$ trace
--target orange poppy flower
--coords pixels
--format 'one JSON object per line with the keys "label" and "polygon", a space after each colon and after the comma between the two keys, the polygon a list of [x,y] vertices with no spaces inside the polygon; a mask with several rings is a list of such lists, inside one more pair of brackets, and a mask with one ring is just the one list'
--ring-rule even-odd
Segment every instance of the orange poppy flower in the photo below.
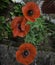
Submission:
{"label": "orange poppy flower", "polygon": [[[27,24],[26,23],[27,20],[23,17],[16,17],[12,20],[11,25],[12,32],[14,37],[19,36],[19,37],[23,37],[29,32],[30,26]],[[24,23],[24,24],[23,25],[23,23]]]}
{"label": "orange poppy flower", "polygon": [[36,56],[37,52],[36,53],[36,48],[34,47],[35,46],[30,43],[25,43],[23,44],[22,44],[16,52],[16,60],[21,63],[25,65],[30,65],[28,64],[32,63]]}
{"label": "orange poppy flower", "polygon": [[27,20],[34,22],[35,20],[36,17],[37,19],[40,15],[40,10],[38,6],[38,5],[33,2],[28,2],[24,7],[23,5],[22,10],[23,14]]}

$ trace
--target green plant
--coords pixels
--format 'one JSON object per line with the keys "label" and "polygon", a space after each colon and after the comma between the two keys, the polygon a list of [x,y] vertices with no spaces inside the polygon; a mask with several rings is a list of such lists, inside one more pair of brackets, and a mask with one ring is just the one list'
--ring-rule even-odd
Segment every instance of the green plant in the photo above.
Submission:
{"label": "green plant", "polygon": [[30,31],[26,37],[25,38],[25,42],[30,42],[36,45],[38,45],[40,43],[45,40],[46,42],[47,38],[47,33],[45,25],[45,20],[41,18],[38,18],[38,20],[37,18],[35,22],[30,22],[29,20],[27,24],[30,24]]}
{"label": "green plant", "polygon": [[4,38],[11,38],[11,33],[10,24],[5,22],[7,21],[6,20],[4,16],[0,16],[0,40],[2,40]]}
{"label": "green plant", "polygon": [[50,38],[51,44],[50,45],[53,49],[54,51],[55,47],[55,24],[47,20],[45,20],[45,25],[47,29],[49,40]]}
{"label": "green plant", "polygon": [[11,10],[10,14],[11,17],[18,16],[22,16],[23,15],[22,12],[22,8],[23,4],[20,3],[16,4],[18,3],[14,4],[12,11]]}
{"label": "green plant", "polygon": [[9,2],[9,0],[0,0],[0,13],[4,11],[8,6]]}

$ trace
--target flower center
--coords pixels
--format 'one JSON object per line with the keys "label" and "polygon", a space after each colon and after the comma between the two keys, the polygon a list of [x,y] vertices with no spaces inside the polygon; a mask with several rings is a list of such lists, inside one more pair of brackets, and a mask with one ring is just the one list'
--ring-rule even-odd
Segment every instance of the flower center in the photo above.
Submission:
{"label": "flower center", "polygon": [[23,53],[24,58],[25,57],[29,55],[29,51],[27,50],[26,49]]}
{"label": "flower center", "polygon": [[29,16],[32,16],[33,15],[33,11],[31,10],[29,10],[28,13]]}
{"label": "flower center", "polygon": [[23,30],[21,28],[21,24],[18,24],[18,28],[22,33]]}
{"label": "flower center", "polygon": [[18,29],[22,30],[21,29],[21,24],[18,24]]}

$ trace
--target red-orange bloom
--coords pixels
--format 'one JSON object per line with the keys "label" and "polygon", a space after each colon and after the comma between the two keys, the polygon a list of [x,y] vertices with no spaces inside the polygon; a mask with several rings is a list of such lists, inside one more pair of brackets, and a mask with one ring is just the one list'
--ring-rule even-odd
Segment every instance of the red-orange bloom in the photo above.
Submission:
{"label": "red-orange bloom", "polygon": [[36,53],[36,48],[30,43],[25,43],[23,44],[19,47],[19,48],[16,53],[16,60],[21,63],[25,65],[30,65],[28,64],[32,63],[36,56],[37,52]]}
{"label": "red-orange bloom", "polygon": [[29,2],[24,6],[23,5],[22,10],[23,14],[27,20],[34,22],[36,18],[38,18],[40,15],[40,10],[38,6],[38,5],[33,2]]}
{"label": "red-orange bloom", "polygon": [[13,34],[14,37],[19,36],[19,37],[23,37],[29,32],[30,26],[26,24],[26,20],[27,21],[24,17],[16,17],[12,20],[11,25],[11,27]]}

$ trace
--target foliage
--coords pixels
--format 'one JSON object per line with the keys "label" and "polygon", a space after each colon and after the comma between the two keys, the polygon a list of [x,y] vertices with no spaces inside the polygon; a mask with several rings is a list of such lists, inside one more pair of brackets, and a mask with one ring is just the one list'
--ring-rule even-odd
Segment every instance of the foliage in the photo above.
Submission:
{"label": "foliage", "polygon": [[45,22],[47,23],[45,25],[47,28],[48,35],[50,39],[52,42],[51,47],[55,49],[55,24],[51,22],[46,20]]}
{"label": "foliage", "polygon": [[29,22],[29,20],[27,24],[30,24],[30,31],[26,37],[25,38],[25,42],[30,42],[36,45],[37,45],[42,42],[42,41],[47,40],[47,33],[46,28],[44,24],[45,24],[45,20],[41,18],[38,18],[38,20],[37,18],[35,22]]}
{"label": "foliage", "polygon": [[0,13],[5,9],[6,9],[9,3],[9,0],[0,0]]}
{"label": "foliage", "polygon": [[15,3],[13,6],[13,8],[11,12],[10,11],[10,15],[11,17],[18,16],[22,16],[23,14],[22,13],[22,9],[21,9],[23,5],[24,4],[18,3],[20,4]]}
{"label": "foliage", "polygon": [[47,20],[44,21],[46,22],[45,25],[47,27],[47,31],[50,33],[51,33],[51,35],[55,33],[55,24]]}
{"label": "foliage", "polygon": [[4,39],[2,38],[7,38],[11,37],[11,33],[10,24],[6,22],[6,21],[5,17],[1,16],[0,17],[0,40]]}

